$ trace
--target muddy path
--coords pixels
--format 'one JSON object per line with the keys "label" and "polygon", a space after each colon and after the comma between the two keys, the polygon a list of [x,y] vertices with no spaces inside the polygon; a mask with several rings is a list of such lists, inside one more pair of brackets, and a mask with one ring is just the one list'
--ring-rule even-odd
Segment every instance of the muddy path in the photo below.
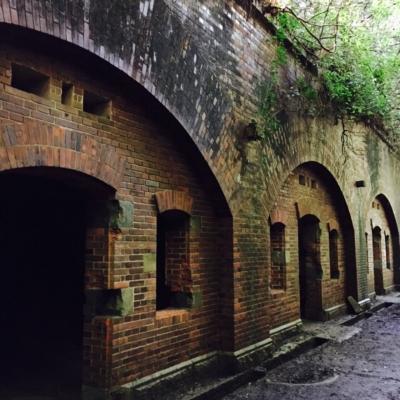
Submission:
{"label": "muddy path", "polygon": [[400,400],[400,304],[396,304],[379,311],[368,319],[360,321],[356,326],[360,329],[359,333],[341,343],[335,342],[329,342],[304,354],[293,360],[267,373],[265,378],[248,385],[225,397],[224,400],[237,400],[241,399],[260,400],[297,400],[301,399],[314,400],[336,399],[345,400]]}

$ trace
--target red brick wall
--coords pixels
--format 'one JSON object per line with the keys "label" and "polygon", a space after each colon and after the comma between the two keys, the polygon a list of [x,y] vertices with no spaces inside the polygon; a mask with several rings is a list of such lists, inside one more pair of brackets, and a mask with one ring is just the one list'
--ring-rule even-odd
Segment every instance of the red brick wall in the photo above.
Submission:
{"label": "red brick wall", "polygon": [[[299,279],[299,257],[298,218],[308,214],[315,215],[320,221],[319,225],[321,230],[320,245],[320,255],[323,272],[322,287],[322,305],[324,309],[345,303],[345,274],[343,238],[338,212],[338,205],[335,199],[334,189],[326,179],[321,176],[316,168],[304,167],[300,166],[291,173],[281,189],[280,195],[276,201],[276,207],[273,213],[285,215],[285,234],[286,268],[285,290],[270,289],[271,305],[268,310],[271,316],[271,329],[300,318]],[[338,230],[338,259],[339,279],[330,279],[329,229],[333,226]],[[299,179],[305,184],[300,184]]]}
{"label": "red brick wall", "polygon": [[[87,234],[87,287],[114,288],[128,286],[134,288],[134,312],[126,317],[108,319],[101,316],[85,324],[85,383],[97,386],[118,386],[184,361],[220,348],[222,339],[219,334],[221,281],[228,270],[230,244],[226,229],[229,224],[229,212],[214,189],[213,183],[200,168],[201,162],[190,156],[185,142],[179,138],[186,134],[176,124],[159,122],[160,108],[149,109],[139,92],[127,101],[103,78],[92,76],[65,63],[26,51],[4,47],[0,49],[0,126],[2,133],[0,144],[0,169],[39,165],[62,167],[80,171],[98,178],[116,189],[116,198],[133,203],[134,211],[130,225],[113,232],[103,227],[90,227]],[[193,200],[191,224],[187,246],[190,257],[191,290],[201,299],[199,306],[193,309],[155,312],[155,270],[144,270],[145,256],[156,252],[156,222],[158,212],[154,194],[166,190],[185,191]],[[11,87],[11,62],[23,64],[50,76],[50,98],[43,98]],[[112,119],[82,112],[82,95],[85,88],[112,100]],[[62,80],[74,83],[75,100],[71,106],[61,104],[61,90]],[[231,299],[228,294],[227,305]]]}

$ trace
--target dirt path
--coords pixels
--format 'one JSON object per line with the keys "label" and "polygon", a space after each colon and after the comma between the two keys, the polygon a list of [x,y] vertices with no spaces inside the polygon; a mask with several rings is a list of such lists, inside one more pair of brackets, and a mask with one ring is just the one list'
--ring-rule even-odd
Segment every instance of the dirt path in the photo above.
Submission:
{"label": "dirt path", "polygon": [[237,400],[241,399],[258,400],[297,400],[301,399],[314,400],[336,399],[345,400],[400,400],[400,304],[396,304],[381,310],[368,319],[359,322],[356,326],[361,329],[359,333],[341,343],[330,342],[307,353],[267,373],[265,378],[240,389],[228,396],[223,400]]}

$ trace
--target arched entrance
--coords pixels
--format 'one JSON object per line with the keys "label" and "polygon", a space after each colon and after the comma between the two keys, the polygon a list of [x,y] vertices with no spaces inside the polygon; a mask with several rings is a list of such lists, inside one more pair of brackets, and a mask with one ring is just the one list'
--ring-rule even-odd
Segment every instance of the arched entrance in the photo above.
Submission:
{"label": "arched entrance", "polygon": [[276,252],[274,230],[271,230],[271,282],[275,283],[274,274],[277,262],[282,272],[284,285],[276,287],[271,285],[272,305],[280,310],[285,303],[285,310],[281,314],[275,313],[271,316],[273,328],[283,326],[299,319],[324,320],[332,318],[346,310],[346,296],[357,298],[357,274],[355,258],[354,231],[351,216],[341,189],[332,174],[323,166],[315,162],[308,162],[300,165],[291,172],[282,186],[280,194],[270,214],[271,227],[283,224],[280,252],[284,256],[279,259]]}
{"label": "arched entrance", "polygon": [[366,231],[367,246],[370,250],[370,258],[367,257],[367,272],[368,292],[370,296],[378,295],[382,295],[394,289],[398,279],[399,270],[398,266],[399,244],[399,237],[397,223],[390,203],[386,196],[380,194],[373,199],[367,216]]}
{"label": "arched entrance", "polygon": [[320,243],[321,231],[318,218],[312,215],[306,215],[299,219],[299,267],[300,301],[301,318],[314,320],[318,320],[322,318],[322,289],[321,285],[323,273],[321,265]]}
{"label": "arched entrance", "polygon": [[[231,352],[235,347],[234,305],[233,232],[230,208],[212,171],[193,139],[154,96],[129,76],[117,71],[111,64],[105,63],[76,47],[69,47],[60,41],[36,40],[29,30],[10,43],[10,57],[6,52],[8,85],[16,90],[33,89],[21,84],[21,76],[30,77],[29,70],[39,72],[54,92],[51,102],[43,100],[40,93],[28,92],[34,107],[47,108],[48,122],[31,117],[21,124],[4,117],[0,127],[0,170],[7,170],[21,166],[44,166],[66,168],[83,172],[117,189],[122,199],[111,203],[112,224],[108,230],[95,219],[90,220],[92,235],[87,235],[91,247],[86,247],[87,255],[85,273],[86,292],[83,363],[83,391],[94,398],[143,377],[219,348]],[[156,192],[169,190],[186,193],[193,197],[194,209],[190,220],[188,245],[193,282],[176,291],[176,296],[168,296],[168,302],[157,310],[157,267],[157,225]],[[190,308],[179,323],[161,308],[181,305],[181,293],[190,294]],[[173,348],[173,357],[163,350],[171,343],[165,332],[166,324],[180,345]],[[107,103],[108,114],[98,113],[95,106],[97,93]],[[133,321],[148,326],[138,332],[125,322]],[[79,112],[83,123],[71,122]],[[19,103],[17,96],[13,96],[9,104]],[[24,72],[18,79],[19,67],[26,68]],[[93,202],[87,201],[89,211],[93,210]],[[26,46],[25,34],[29,34],[29,47]],[[126,342],[123,346],[117,336]],[[84,194],[86,185],[80,187]],[[191,313],[200,315],[192,318]]]}
{"label": "arched entrance", "polygon": [[373,260],[374,276],[374,280],[375,290],[376,294],[384,294],[383,272],[382,269],[382,247],[381,245],[382,241],[381,230],[378,226],[373,229]]}
{"label": "arched entrance", "polygon": [[0,184],[2,194],[0,201],[0,252],[2,259],[1,268],[3,285],[0,294],[2,309],[0,313],[0,339],[2,343],[0,381],[0,398],[5,400],[29,396],[40,398],[80,398],[83,354],[83,336],[84,278],[86,258],[86,234],[94,216],[106,211],[107,199],[113,195],[112,188],[80,173],[54,168],[27,168],[0,173]]}

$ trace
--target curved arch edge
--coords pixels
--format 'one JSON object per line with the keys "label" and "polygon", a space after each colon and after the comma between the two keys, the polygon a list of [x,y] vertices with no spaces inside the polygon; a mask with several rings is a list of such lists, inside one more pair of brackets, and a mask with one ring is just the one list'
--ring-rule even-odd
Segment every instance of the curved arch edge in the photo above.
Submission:
{"label": "curved arch edge", "polygon": [[172,190],[166,190],[155,194],[156,201],[158,208],[159,214],[163,213],[167,211],[176,210],[184,212],[190,215],[192,214],[193,198],[186,193],[187,192]]}
{"label": "curved arch edge", "polygon": [[101,143],[95,138],[83,133],[37,122],[30,121],[23,124],[13,124],[9,123],[0,125],[0,170],[5,170],[28,167],[58,167],[78,171],[99,179],[115,189],[119,188],[125,166],[125,159],[109,146]]}

